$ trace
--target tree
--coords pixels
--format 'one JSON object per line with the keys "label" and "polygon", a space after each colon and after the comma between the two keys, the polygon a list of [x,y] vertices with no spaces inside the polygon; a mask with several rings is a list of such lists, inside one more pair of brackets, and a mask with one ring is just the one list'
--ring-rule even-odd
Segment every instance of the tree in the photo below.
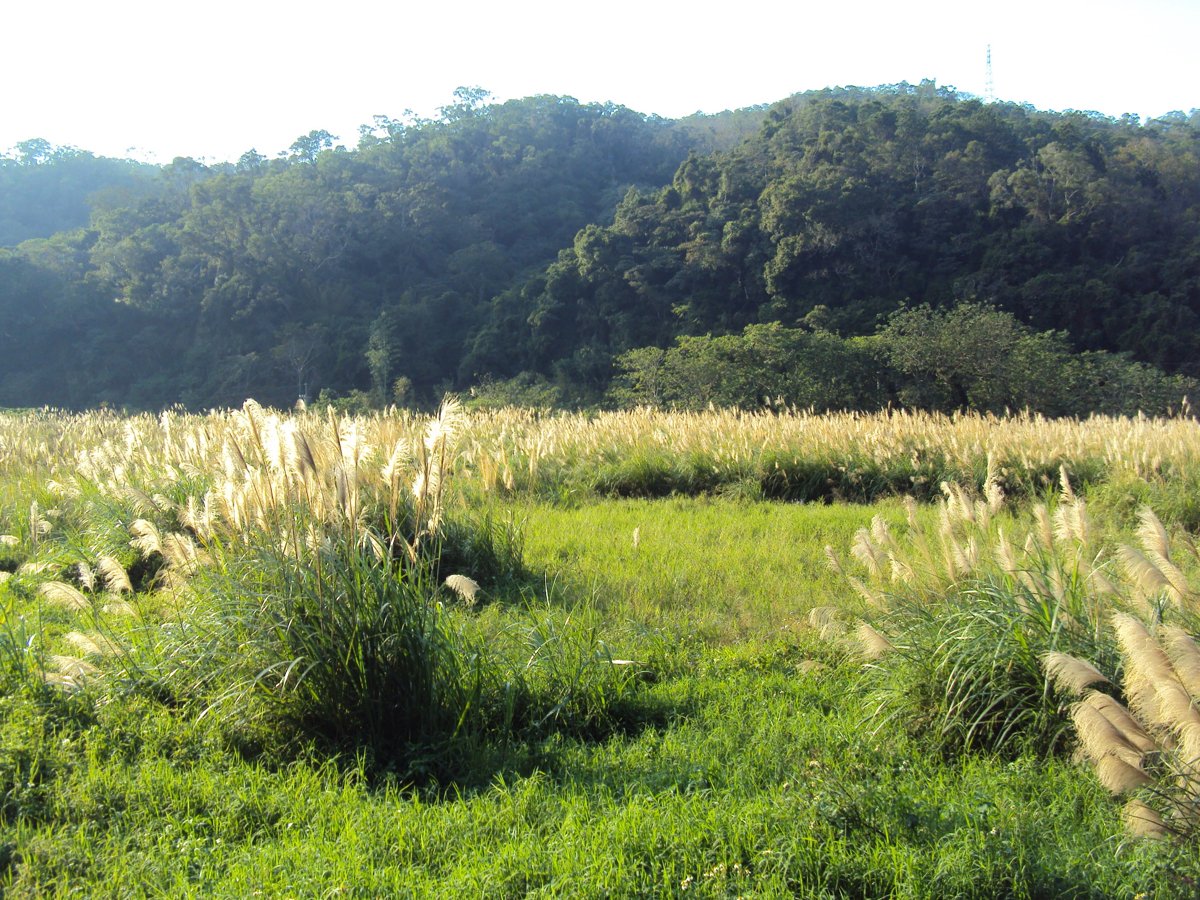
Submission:
{"label": "tree", "polygon": [[880,349],[887,362],[906,379],[898,394],[906,405],[944,410],[969,409],[994,412],[1027,407],[1058,413],[1063,400],[1055,374],[1066,362],[1067,350],[1061,336],[1050,333],[1036,334],[1010,314],[979,304],[965,303],[943,313],[924,306],[894,312],[878,335]]}
{"label": "tree", "polygon": [[370,328],[367,347],[365,354],[372,381],[372,401],[377,406],[382,406],[386,401],[389,384],[389,375],[392,369],[392,357],[395,340],[394,328],[395,324],[389,311],[385,309],[376,318]]}
{"label": "tree", "polygon": [[324,129],[311,131],[307,134],[299,137],[290,146],[287,152],[287,157],[292,160],[311,164],[315,162],[319,154],[332,148],[337,138]]}
{"label": "tree", "polygon": [[278,334],[278,342],[272,351],[272,356],[290,373],[294,373],[296,380],[296,397],[308,401],[312,387],[312,379],[315,364],[319,358],[327,342],[327,333],[325,328],[318,324],[303,326],[293,322],[284,326]]}

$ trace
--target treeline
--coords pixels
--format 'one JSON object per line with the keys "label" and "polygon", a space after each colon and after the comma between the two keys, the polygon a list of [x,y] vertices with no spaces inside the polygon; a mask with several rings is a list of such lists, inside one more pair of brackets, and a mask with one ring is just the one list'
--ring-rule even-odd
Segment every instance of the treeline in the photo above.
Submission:
{"label": "treeline", "polygon": [[[1169,374],[1105,351],[1072,352],[1064,333],[1032,331],[1008,313],[966,303],[944,312],[925,307],[899,309],[873,335],[845,338],[821,328],[787,328],[777,323],[749,325],[738,335],[679,337],[671,348],[644,347],[624,353],[616,359],[617,372],[608,399],[619,406],[645,406],[696,410],[708,407],[807,408],[820,412],[904,407],[950,412],[967,409],[1000,414],[1028,410],[1054,416],[1085,416],[1089,414],[1191,414],[1190,399],[1200,396],[1200,380]],[[485,399],[503,393],[497,385]]]}
{"label": "treeline", "polygon": [[[90,195],[87,226],[29,240],[0,254],[0,405],[206,406],[239,403],[248,395],[282,406],[301,394],[428,402],[446,390],[485,385],[484,393],[573,405],[640,400],[691,403],[693,398],[645,395],[634,374],[662,361],[664,385],[689,358],[726,353],[739,342],[783,341],[794,378],[817,377],[829,352],[842,382],[825,381],[821,398],[798,387],[776,392],[764,372],[742,377],[754,395],[787,394],[802,405],[1032,406],[1066,412],[1124,378],[1200,375],[1200,121],[1178,113],[1149,123],[983,102],[927,84],[811,92],[766,108],[674,121],[554,96],[491,104],[483,91],[463,89],[434,121],[376,119],[350,151],[325,132],[312,131],[275,160],[250,151],[236,164],[209,167],[183,158],[158,170],[153,181]],[[1006,315],[1011,331],[1082,375],[1070,402],[1026,397],[1020,390],[969,388],[880,349],[916,314],[937,318],[959,305]],[[745,402],[749,392],[724,381],[703,393],[714,402]],[[876,387],[848,380],[861,350]],[[4,171],[31,174],[29,161],[14,159]],[[1186,382],[1158,381],[1170,393]]]}

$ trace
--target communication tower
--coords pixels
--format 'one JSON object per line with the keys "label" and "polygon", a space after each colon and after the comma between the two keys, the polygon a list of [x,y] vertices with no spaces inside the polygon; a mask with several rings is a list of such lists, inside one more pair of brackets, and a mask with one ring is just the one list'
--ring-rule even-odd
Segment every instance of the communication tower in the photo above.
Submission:
{"label": "communication tower", "polygon": [[993,76],[991,45],[987,44],[986,61],[985,101],[991,103],[995,101],[995,94]]}

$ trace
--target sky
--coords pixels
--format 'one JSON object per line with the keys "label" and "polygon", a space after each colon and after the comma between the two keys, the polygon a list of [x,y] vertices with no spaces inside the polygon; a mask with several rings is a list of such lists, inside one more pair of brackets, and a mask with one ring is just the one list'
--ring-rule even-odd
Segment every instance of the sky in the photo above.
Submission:
{"label": "sky", "polygon": [[990,44],[995,98],[1053,110],[1076,109],[1150,117],[1200,107],[1200,0],[1061,0],[937,3],[740,0],[719,4],[701,0],[609,0],[605,3],[537,0],[431,2],[347,0],[305,7],[293,0],[212,0],[191,4],[154,0],[63,0],[46,5],[23,0],[6,8],[0,38],[0,153],[31,137],[110,156],[125,156],[163,163],[182,155],[210,162],[235,160],[250,148],[272,157],[315,128],[329,131],[351,148],[376,114],[401,119],[407,109],[426,117],[452,102],[455,87],[480,85],[500,101],[543,93],[618,104],[668,118],[774,102],[797,92],[837,85],[865,86],[927,79],[984,97]]}

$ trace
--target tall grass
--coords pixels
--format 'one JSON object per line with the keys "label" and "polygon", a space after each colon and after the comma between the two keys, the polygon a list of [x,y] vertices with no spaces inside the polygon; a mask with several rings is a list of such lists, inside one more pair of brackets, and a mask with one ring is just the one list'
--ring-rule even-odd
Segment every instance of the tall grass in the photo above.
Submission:
{"label": "tall grass", "polygon": [[[381,765],[420,765],[433,774],[451,771],[450,746],[560,731],[601,734],[633,715],[640,671],[613,657],[594,624],[538,611],[528,603],[520,534],[514,522],[456,500],[460,445],[468,420],[452,398],[433,417],[342,418],[332,411],[285,417],[249,402],[239,411],[197,421],[165,414],[143,431],[127,420],[115,437],[83,447],[74,467],[45,482],[59,506],[53,523],[35,502],[13,543],[26,559],[20,581],[29,595],[62,611],[63,627],[53,632],[48,679],[68,690],[94,683],[202,711],[247,747],[290,751],[309,739],[338,751],[367,752]],[[497,598],[525,611],[522,625],[510,625],[492,646],[475,616],[482,603]],[[68,631],[68,620],[87,618],[87,631]],[[117,423],[101,417],[97,429]]]}
{"label": "tall grass", "polygon": [[[1173,838],[1193,843],[1200,842],[1200,647],[1192,634],[1179,625],[1147,625],[1132,615],[1118,612],[1112,619],[1121,649],[1121,671],[1079,655],[1045,659],[1047,677],[1081,699],[1072,708],[1072,719],[1082,754],[1090,762],[1098,778],[1114,795],[1127,797],[1123,818],[1131,833],[1140,837]],[[1114,673],[1111,679],[1101,669]]]}
{"label": "tall grass", "polygon": [[[508,409],[458,413],[462,439],[453,468],[468,493],[532,493],[555,499],[595,493],[623,496],[733,492],[777,499],[812,501],[871,500],[893,494],[936,500],[942,481],[982,488],[990,457],[998,483],[1010,497],[1037,497],[1053,490],[1060,466],[1066,465],[1080,487],[1110,482],[1119,486],[1110,502],[1119,506],[1129,492],[1146,484],[1159,493],[1134,499],[1171,515],[1169,486],[1200,468],[1200,422],[1188,419],[1093,417],[1086,420],[890,412],[812,415],[803,411],[675,413],[645,410],[585,415]],[[190,496],[195,512],[237,516],[241,491],[266,490],[265,477],[289,468],[298,482],[308,477],[310,458],[329,477],[337,465],[366,492],[384,497],[393,486],[382,472],[388,462],[430,461],[440,450],[425,447],[429,419],[401,410],[347,418],[316,409],[283,416],[248,403],[244,409],[194,416],[172,411],[158,416],[74,415],[50,412],[0,417],[0,515],[19,524],[26,517],[34,494],[6,495],[14,479],[39,485],[41,510],[50,509],[85,482],[103,497],[126,504],[140,503],[166,510],[185,506]],[[1194,505],[1180,504],[1179,515],[1192,515]]]}
{"label": "tall grass", "polygon": [[1049,420],[1039,416],[944,415],[898,411],[814,415],[803,411],[674,413],[642,409],[617,413],[548,415],[512,410],[479,413],[463,458],[483,488],[494,492],[533,491],[552,497],[573,492],[642,497],[679,493],[693,494],[747,486],[774,500],[870,502],[891,495],[936,499],[943,481],[982,488],[991,458],[994,478],[1010,497],[1036,497],[1053,490],[1059,468],[1065,464],[1081,486],[1118,478],[1173,478],[1196,468],[1200,425],[1195,420],[1104,417],[1075,420]]}
{"label": "tall grass", "polygon": [[877,674],[878,707],[885,721],[899,720],[926,734],[950,753],[980,748],[1009,751],[1031,746],[1044,754],[1066,747],[1070,726],[1068,700],[1042,667],[1044,659],[1066,656],[1089,660],[1107,672],[1120,672],[1118,641],[1109,621],[1116,610],[1159,620],[1170,611],[1181,615],[1195,596],[1181,570],[1171,559],[1166,529],[1149,509],[1142,512],[1141,548],[1107,542],[1063,470],[1060,495],[1054,509],[1039,504],[1017,519],[1002,513],[1002,495],[996,482],[989,478],[986,498],[973,499],[966,490],[947,484],[936,527],[925,526],[910,514],[908,533],[896,538],[881,521],[858,533],[851,551],[865,571],[858,575],[831,552],[831,561],[876,610],[860,632],[862,651]]}
{"label": "tall grass", "polygon": [[370,550],[342,542],[322,549],[301,565],[268,547],[240,556],[205,587],[216,592],[218,621],[232,630],[222,648],[229,657],[198,660],[198,665],[224,668],[217,682],[226,691],[213,708],[223,716],[244,715],[256,699],[264,702],[272,720],[290,723],[297,733],[342,749],[368,749],[381,759],[397,759],[411,745],[452,739],[481,693],[480,654],[455,631],[439,601],[428,567],[383,565]]}

